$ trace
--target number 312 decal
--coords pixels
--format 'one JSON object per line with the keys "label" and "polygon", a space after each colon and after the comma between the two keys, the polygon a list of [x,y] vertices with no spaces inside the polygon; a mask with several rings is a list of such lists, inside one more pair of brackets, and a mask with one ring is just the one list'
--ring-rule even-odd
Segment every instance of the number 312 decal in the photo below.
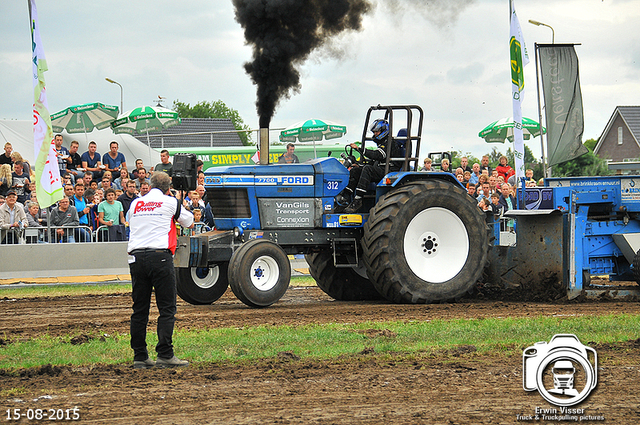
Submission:
{"label": "number 312 decal", "polygon": [[327,184],[327,189],[330,190],[337,190],[339,187],[339,182],[337,181],[328,181]]}

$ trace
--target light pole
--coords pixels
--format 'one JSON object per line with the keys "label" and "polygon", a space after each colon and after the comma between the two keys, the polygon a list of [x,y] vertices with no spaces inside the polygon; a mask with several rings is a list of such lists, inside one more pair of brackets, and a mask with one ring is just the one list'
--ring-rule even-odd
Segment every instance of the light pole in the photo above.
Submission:
{"label": "light pole", "polygon": [[550,28],[552,32],[552,44],[554,44],[555,34],[554,30],[551,26],[538,21],[529,19],[528,22],[534,25],[539,26],[544,26]]}
{"label": "light pole", "polygon": [[121,84],[109,78],[105,78],[105,80],[111,83],[116,84],[120,87],[121,95],[121,99],[120,112],[121,114],[124,113],[123,104],[123,88]]}

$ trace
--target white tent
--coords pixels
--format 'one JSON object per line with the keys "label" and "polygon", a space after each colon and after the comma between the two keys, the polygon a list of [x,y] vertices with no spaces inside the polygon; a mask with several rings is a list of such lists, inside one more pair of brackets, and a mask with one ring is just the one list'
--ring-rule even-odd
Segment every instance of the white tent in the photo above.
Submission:
{"label": "white tent", "polygon": [[[71,135],[65,132],[61,133],[64,140],[63,145],[68,148],[73,140],[79,141],[79,155],[87,151],[89,141],[95,141],[98,147],[97,152],[102,155],[108,152],[111,141],[116,141],[119,145],[119,150],[126,158],[127,167],[132,170],[135,165],[136,159],[142,159],[146,168],[153,166],[160,162],[160,153],[154,149],[150,149],[143,143],[132,136],[125,134],[115,134],[108,128],[103,130],[96,130],[87,134],[85,139],[85,133]],[[10,142],[14,150],[20,153],[31,165],[35,165],[35,157],[33,137],[33,122],[26,120],[0,120],[0,154],[4,153],[3,149],[5,142]]]}

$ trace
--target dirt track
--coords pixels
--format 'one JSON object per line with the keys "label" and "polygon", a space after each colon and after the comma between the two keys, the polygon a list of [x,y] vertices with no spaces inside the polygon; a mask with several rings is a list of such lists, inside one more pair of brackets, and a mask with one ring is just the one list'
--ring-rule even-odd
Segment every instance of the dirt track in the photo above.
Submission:
{"label": "dirt track", "polygon": [[[522,390],[522,357],[490,357],[479,355],[473,347],[459,347],[442,353],[418,356],[398,356],[392,360],[365,350],[357,355],[324,362],[300,360],[286,353],[251,365],[194,365],[182,370],[134,371],[129,364],[113,366],[98,365],[90,368],[46,367],[4,374],[0,379],[2,409],[0,413],[6,422],[6,408],[80,408],[82,422],[129,423],[403,423],[517,423],[516,416],[533,414],[536,407],[551,408],[537,392],[529,393]],[[640,302],[543,303],[477,300],[452,304],[416,305],[392,305],[384,303],[350,303],[334,301],[315,288],[291,288],[278,304],[263,310],[248,309],[229,293],[212,306],[192,306],[179,300],[177,328],[189,329],[267,324],[350,323],[367,321],[539,316],[596,316],[611,313],[640,314]],[[41,335],[94,335],[98,333],[128,333],[130,306],[128,294],[24,299],[0,298],[0,338],[24,340]],[[638,393],[640,378],[640,340],[622,344],[596,347],[600,361],[598,387],[582,405],[588,415],[602,415],[607,420],[596,423],[637,424],[640,420]],[[23,393],[14,396],[6,391],[12,388],[24,388]]]}

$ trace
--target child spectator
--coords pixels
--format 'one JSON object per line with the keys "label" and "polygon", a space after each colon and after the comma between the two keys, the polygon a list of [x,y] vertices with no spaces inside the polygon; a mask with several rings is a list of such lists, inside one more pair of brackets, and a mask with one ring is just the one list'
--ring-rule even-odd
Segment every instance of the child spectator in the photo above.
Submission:
{"label": "child spectator", "polygon": [[479,201],[478,206],[483,212],[489,211],[490,209],[490,205],[489,198],[484,197]]}
{"label": "child spectator", "polygon": [[500,194],[496,192],[495,192],[491,194],[491,204],[490,206],[493,213],[496,217],[496,218],[502,215],[503,211],[502,205],[501,205],[499,201],[500,199]]}
{"label": "child spectator", "polygon": [[116,189],[126,189],[125,179],[126,180],[130,179],[129,178],[129,174],[126,168],[122,167],[120,171],[119,176],[119,177],[114,180],[113,183],[113,187]]}
{"label": "child spectator", "polygon": [[[516,208],[516,201],[514,195],[513,197],[511,186],[507,183],[502,184],[502,194],[499,201],[503,208],[503,211],[507,211],[512,210]],[[502,230],[506,230],[510,231],[513,230],[514,224],[514,220],[508,220],[505,225],[505,228]]]}
{"label": "child spectator", "polygon": [[95,202],[95,191],[92,189],[87,189],[85,193],[85,197],[87,201],[87,205],[90,209],[88,216],[88,220],[89,226],[93,232],[99,227],[98,222],[98,218],[97,205]]}
{"label": "child spectator", "polygon": [[448,159],[447,158],[443,158],[441,162],[441,171],[443,172],[447,172],[451,173],[450,167],[450,163]]}
{"label": "child spectator", "polygon": [[528,185],[530,184],[528,183],[533,182],[535,186],[537,183],[533,176],[533,170],[529,169],[528,168],[525,172],[525,181],[527,185],[527,187],[532,187]]}
{"label": "child spectator", "polygon": [[470,196],[475,199],[476,197],[476,185],[469,183],[467,185],[467,191]]}
{"label": "child spectator", "polygon": [[432,159],[427,157],[427,158],[424,159],[424,166],[419,170],[422,171],[426,171],[424,172],[432,171]]}
{"label": "child spectator", "polygon": [[470,182],[471,174],[469,171],[465,171],[463,174],[463,184],[465,184],[465,185]]}
{"label": "child spectator", "polygon": [[194,190],[189,192],[188,199],[186,206],[189,210],[193,212],[197,209],[202,209],[206,208],[204,203],[200,198],[200,196],[198,192]]}
{"label": "child spectator", "polygon": [[202,216],[202,212],[200,209],[196,209],[193,213],[194,217],[194,222],[195,224],[202,223],[201,220]]}

